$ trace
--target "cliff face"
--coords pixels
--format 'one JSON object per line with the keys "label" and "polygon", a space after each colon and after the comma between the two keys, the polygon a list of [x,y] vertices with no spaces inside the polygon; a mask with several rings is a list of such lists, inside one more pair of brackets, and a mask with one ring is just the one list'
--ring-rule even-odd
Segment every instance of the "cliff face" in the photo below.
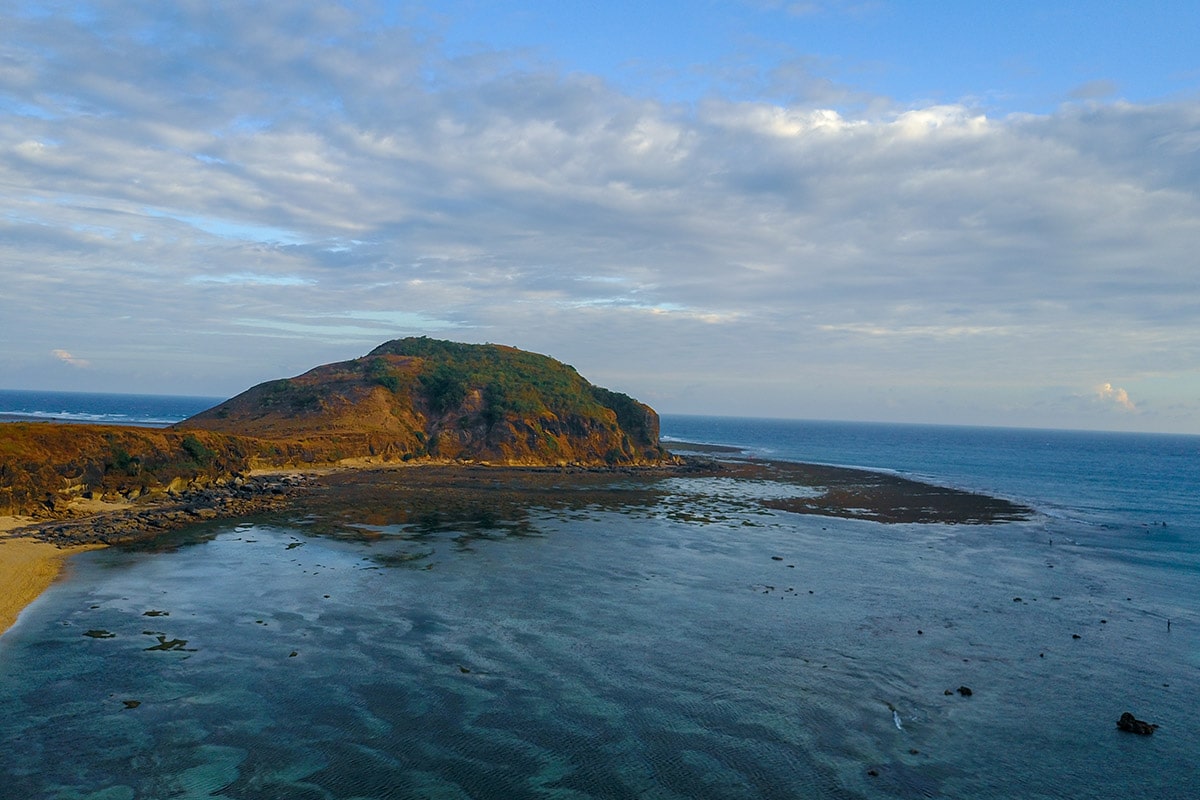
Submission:
{"label": "cliff face", "polygon": [[224,481],[252,464],[276,457],[275,448],[246,438],[199,431],[189,433],[111,426],[35,423],[6,423],[0,426],[0,514],[60,514],[78,499],[121,500]]}
{"label": "cliff face", "polygon": [[263,383],[178,425],[181,430],[206,430],[287,442],[308,461],[328,461],[365,457],[388,461],[421,458],[470,460],[513,465],[550,465],[568,463],[620,465],[660,463],[665,455],[659,444],[658,416],[652,409],[625,395],[591,385],[571,367],[545,356],[498,345],[468,345],[419,337],[387,342],[360,359],[321,366],[294,378]]}

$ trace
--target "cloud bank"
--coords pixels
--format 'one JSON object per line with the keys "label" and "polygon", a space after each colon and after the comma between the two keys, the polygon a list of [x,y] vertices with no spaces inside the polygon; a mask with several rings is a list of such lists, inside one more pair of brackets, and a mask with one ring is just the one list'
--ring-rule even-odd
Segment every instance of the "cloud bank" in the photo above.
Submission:
{"label": "cloud bank", "polygon": [[[1193,98],[1150,105],[1084,100],[1045,114],[990,118],[964,103],[903,108],[880,100],[859,113],[798,99],[793,105],[710,97],[687,105],[624,94],[596,76],[563,71],[520,54],[485,51],[451,56],[423,31],[390,24],[356,6],[116,3],[81,4],[73,15],[26,13],[9,3],[0,40],[0,266],[6,288],[0,301],[0,368],[11,388],[48,385],[38,359],[61,343],[91,353],[93,383],[66,388],[225,394],[329,360],[356,357],[387,338],[418,333],[506,343],[559,356],[594,380],[637,395],[670,412],[1107,427],[1111,419],[1052,402],[1098,373],[1116,376],[1143,398],[1138,419],[1158,428],[1200,431],[1200,294],[1194,272],[1195,242],[1200,241],[1200,102]],[[1109,387],[1111,405],[1134,409],[1125,390]]]}

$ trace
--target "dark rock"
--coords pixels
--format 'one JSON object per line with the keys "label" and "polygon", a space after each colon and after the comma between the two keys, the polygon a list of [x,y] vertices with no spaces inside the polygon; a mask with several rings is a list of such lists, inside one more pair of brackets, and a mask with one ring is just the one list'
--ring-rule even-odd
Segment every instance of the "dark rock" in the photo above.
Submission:
{"label": "dark rock", "polygon": [[968,697],[972,696],[973,692],[969,687],[964,685],[957,688],[957,693],[964,697]]}
{"label": "dark rock", "polygon": [[1131,712],[1124,712],[1117,722],[1117,728],[1122,731],[1143,735],[1151,735],[1160,726],[1137,719]]}
{"label": "dark rock", "polygon": [[141,705],[141,701],[137,700],[123,700],[122,702],[126,710],[138,708]]}
{"label": "dark rock", "polygon": [[157,635],[160,644],[145,648],[146,651],[182,651],[186,649],[187,640],[175,639],[171,640],[167,640],[165,635]]}

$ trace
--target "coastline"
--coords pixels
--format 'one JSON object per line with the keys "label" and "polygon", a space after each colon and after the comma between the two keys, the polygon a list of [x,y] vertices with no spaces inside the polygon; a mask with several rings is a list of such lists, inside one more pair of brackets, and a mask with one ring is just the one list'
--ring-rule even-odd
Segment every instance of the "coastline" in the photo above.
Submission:
{"label": "coastline", "polygon": [[41,423],[55,425],[103,425],[115,427],[129,427],[155,429],[165,429],[177,423],[172,421],[109,420],[89,418],[77,418],[69,416],[61,416],[30,414],[15,412],[0,412],[0,424],[15,423]]}
{"label": "coastline", "polygon": [[486,514],[521,516],[531,505],[567,503],[651,503],[658,499],[660,481],[670,478],[720,478],[770,482],[798,489],[795,496],[757,500],[763,508],[794,513],[861,519],[881,523],[993,524],[1024,518],[1029,509],[1000,499],[927,484],[880,472],[737,457],[737,449],[672,442],[672,447],[690,453],[678,464],[655,467],[520,467],[459,463],[373,463],[369,460],[310,468],[256,470],[227,486],[190,489],[139,502],[108,503],[76,499],[59,518],[0,517],[0,635],[12,625],[22,610],[55,581],[72,554],[115,544],[149,540],[171,530],[207,521],[282,512],[334,522],[348,505],[382,518],[403,510],[401,523],[421,513],[473,519],[486,506]]}
{"label": "coastline", "polygon": [[97,548],[102,545],[77,545],[61,548],[56,545],[27,538],[15,537],[4,532],[8,529],[25,523],[19,518],[0,518],[0,637],[16,622],[22,611],[59,578],[69,557],[77,553]]}

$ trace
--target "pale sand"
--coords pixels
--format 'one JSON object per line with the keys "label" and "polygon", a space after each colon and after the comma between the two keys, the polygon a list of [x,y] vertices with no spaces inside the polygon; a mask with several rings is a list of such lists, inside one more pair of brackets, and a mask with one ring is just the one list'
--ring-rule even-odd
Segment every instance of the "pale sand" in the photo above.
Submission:
{"label": "pale sand", "polygon": [[116,501],[108,501],[97,499],[76,498],[69,503],[69,508],[77,512],[86,513],[90,514],[124,510],[133,507],[133,503],[124,500]]}
{"label": "pale sand", "polygon": [[[60,549],[51,544],[30,539],[0,535],[0,636],[14,623],[22,610],[42,593],[59,575],[67,558],[72,554],[92,549],[96,549],[97,545],[84,545]],[[8,517],[0,519],[0,530],[26,524],[29,520]]]}

